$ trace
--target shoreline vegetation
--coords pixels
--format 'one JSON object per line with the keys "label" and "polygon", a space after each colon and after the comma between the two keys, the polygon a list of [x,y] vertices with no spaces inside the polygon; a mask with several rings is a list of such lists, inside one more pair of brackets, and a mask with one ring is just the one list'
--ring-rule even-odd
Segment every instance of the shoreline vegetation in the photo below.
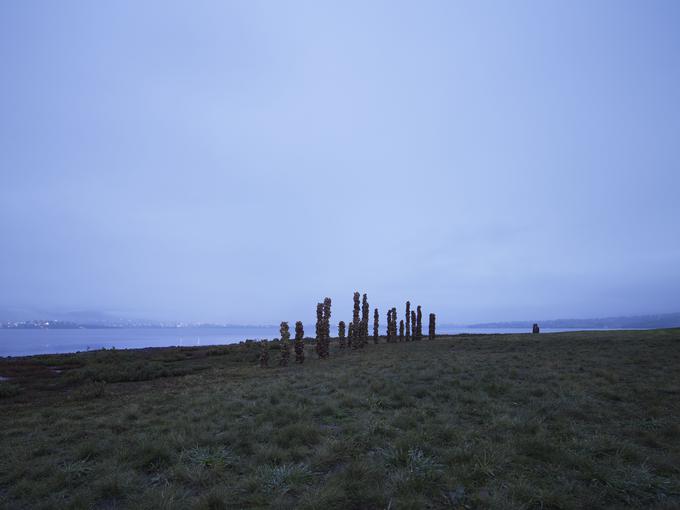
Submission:
{"label": "shoreline vegetation", "polygon": [[338,338],[329,339],[329,358],[316,359],[314,342],[305,338],[306,363],[278,366],[281,342],[267,341],[271,368],[260,369],[261,343],[251,342],[221,346],[111,350],[0,359],[0,375],[11,379],[0,383],[0,431],[0,508],[517,508],[678,508],[680,497],[680,329],[636,331],[596,331],[542,334],[442,335],[416,342],[387,343],[383,335],[360,350],[340,349]]}

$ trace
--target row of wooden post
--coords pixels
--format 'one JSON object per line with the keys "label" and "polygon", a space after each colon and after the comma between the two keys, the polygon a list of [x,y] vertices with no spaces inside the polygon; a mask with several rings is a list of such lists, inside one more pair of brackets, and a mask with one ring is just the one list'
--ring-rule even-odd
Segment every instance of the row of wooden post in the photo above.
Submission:
{"label": "row of wooden post", "polygon": [[[355,350],[364,348],[368,344],[370,307],[365,292],[362,297],[359,292],[355,292],[353,298],[354,302],[352,320],[347,327],[344,321],[338,321],[338,345],[340,349],[349,348]],[[405,320],[401,318],[397,331],[397,308],[388,309],[386,335],[388,343],[422,340],[422,312],[419,304],[415,311],[411,309],[410,301],[406,301]],[[317,317],[315,350],[320,359],[329,358],[330,335],[331,299],[326,297],[323,302],[317,304],[316,313]],[[288,366],[291,354],[290,337],[290,330],[287,322],[280,322],[280,351],[279,366]],[[295,327],[295,337],[294,341],[295,361],[299,363],[304,363],[305,357],[304,340],[304,329],[301,321],[297,321]],[[260,365],[267,368],[269,362],[269,348],[267,340],[262,340],[261,344]],[[375,344],[379,343],[379,311],[375,307],[373,317],[373,340]],[[434,339],[436,326],[436,315],[430,312],[429,317],[428,339]]]}

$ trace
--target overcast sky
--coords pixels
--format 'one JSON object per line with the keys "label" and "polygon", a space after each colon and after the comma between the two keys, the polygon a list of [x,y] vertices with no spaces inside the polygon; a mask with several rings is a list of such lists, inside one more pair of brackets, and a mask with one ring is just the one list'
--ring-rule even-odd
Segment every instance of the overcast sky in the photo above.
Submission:
{"label": "overcast sky", "polygon": [[58,310],[93,309],[156,319],[261,323],[314,319],[315,304],[325,296],[334,298],[334,320],[349,319],[353,290],[367,291],[372,305],[402,309],[407,298],[438,314],[439,322],[580,317],[680,311],[680,1],[571,1],[494,2],[412,1],[303,2],[21,1],[0,2],[0,308]]}

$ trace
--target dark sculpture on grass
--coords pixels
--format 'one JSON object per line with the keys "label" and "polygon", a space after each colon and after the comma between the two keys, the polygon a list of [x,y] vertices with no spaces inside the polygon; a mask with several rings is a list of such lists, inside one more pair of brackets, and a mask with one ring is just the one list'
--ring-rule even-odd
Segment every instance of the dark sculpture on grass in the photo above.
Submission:
{"label": "dark sculpture on grass", "polygon": [[330,329],[331,307],[331,299],[327,297],[323,301],[323,348],[324,358],[327,358],[329,355],[330,339]]}
{"label": "dark sculpture on grass", "polygon": [[412,338],[413,340],[417,340],[417,327],[416,312],[413,310],[411,310],[411,318]]}
{"label": "dark sculpture on grass", "polygon": [[316,337],[315,346],[315,350],[319,358],[323,358],[323,303],[317,303],[316,312],[316,318],[315,333]]}
{"label": "dark sculpture on grass", "polygon": [[369,305],[367,299],[367,295],[368,294],[364,293],[362,298],[361,315],[361,337],[362,347],[366,346],[368,342],[369,320],[369,316],[370,310]]}
{"label": "dark sculpture on grass", "polygon": [[353,312],[353,316],[351,328],[352,334],[352,348],[357,349],[363,346],[360,340],[361,329],[360,320],[360,296],[359,292],[354,292],[353,301],[354,301]]}
{"label": "dark sculpture on grass", "polygon": [[417,306],[416,319],[416,330],[417,340],[422,340],[422,315],[421,306],[419,305]]}
{"label": "dark sculpture on grass", "polygon": [[410,309],[410,301],[406,301],[405,318],[405,341],[410,341],[411,339],[410,317],[411,316]]}
{"label": "dark sculpture on grass", "polygon": [[340,349],[344,349],[346,346],[345,331],[346,333],[346,326],[344,321],[339,321],[338,326],[338,336],[339,340],[338,344]]}
{"label": "dark sculpture on grass", "polygon": [[373,339],[375,344],[379,344],[379,313],[378,308],[375,308],[374,311],[373,335]]}
{"label": "dark sculpture on grass", "polygon": [[387,327],[387,341],[390,343],[396,342],[397,332],[397,319],[396,308],[391,308],[393,309],[388,310]]}
{"label": "dark sculpture on grass", "polygon": [[[364,347],[368,344],[370,307],[365,292],[362,297],[359,292],[354,292],[353,300],[354,302],[352,320],[348,324],[339,320],[338,327],[339,348],[343,349],[347,347],[356,350]],[[422,339],[422,306],[418,306],[412,311],[410,301],[406,301],[405,319],[402,319],[397,326],[397,308],[388,309],[386,319],[387,325],[386,332],[387,342],[390,343]],[[303,364],[305,359],[304,330],[301,320],[295,323],[295,339],[291,347],[289,326],[287,322],[280,322],[280,353],[279,366],[288,366],[293,346],[295,353],[295,362]],[[317,304],[316,313],[317,317],[315,349],[320,360],[329,357],[330,335],[331,299],[327,297],[321,302]],[[261,340],[260,345],[260,351],[259,362],[261,367],[269,367],[269,346],[266,340]],[[379,343],[379,310],[375,307],[373,318],[373,339],[375,344]],[[428,339],[435,339],[436,318],[435,313],[430,313]],[[533,332],[538,334],[538,324],[534,324]]]}
{"label": "dark sculpture on grass", "polygon": [[436,317],[434,313],[430,313],[429,316],[429,324],[428,339],[433,340],[435,337],[436,321]]}
{"label": "dark sculpture on grass", "polygon": [[331,306],[331,298],[325,298],[322,304],[318,302],[316,312],[317,316],[316,331],[316,351],[319,359],[323,359],[328,358],[329,354],[330,328]]}
{"label": "dark sculpture on grass", "polygon": [[386,322],[386,339],[387,343],[391,343],[392,341],[391,333],[392,329],[391,322],[392,324],[391,314],[392,316],[392,310],[388,309],[387,313]]}
{"label": "dark sculpture on grass", "polygon": [[539,334],[540,332],[540,328],[538,324],[536,323],[534,323],[532,329],[532,333],[535,334]]}
{"label": "dark sculpture on grass", "polygon": [[295,361],[298,363],[304,363],[305,356],[304,351],[304,330],[303,325],[301,321],[297,321],[295,327],[295,340],[294,347],[296,356]]}
{"label": "dark sculpture on grass", "polygon": [[290,355],[290,334],[289,327],[287,322],[281,322],[280,327],[280,333],[281,337],[280,344],[280,350],[281,356],[279,362],[279,366],[288,366]]}

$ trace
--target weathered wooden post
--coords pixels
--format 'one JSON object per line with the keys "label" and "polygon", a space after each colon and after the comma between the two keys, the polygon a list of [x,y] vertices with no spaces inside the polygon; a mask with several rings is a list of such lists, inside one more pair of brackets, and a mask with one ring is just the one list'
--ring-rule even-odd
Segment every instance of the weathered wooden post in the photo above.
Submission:
{"label": "weathered wooden post", "polygon": [[432,341],[435,337],[436,321],[436,317],[434,313],[430,313],[429,316],[429,325],[428,338]]}
{"label": "weathered wooden post", "polygon": [[288,366],[290,355],[290,334],[289,327],[287,322],[281,322],[280,327],[280,352],[281,356],[279,362],[279,366]]}
{"label": "weathered wooden post", "polygon": [[391,311],[391,336],[392,342],[396,342],[397,340],[397,315],[396,308],[392,308]]}
{"label": "weathered wooden post", "polygon": [[418,340],[422,340],[422,314],[421,307],[419,304],[417,307],[416,317],[417,339]]}
{"label": "weathered wooden post", "polygon": [[417,321],[416,314],[415,310],[411,310],[411,320],[412,334],[412,338],[413,340],[417,340]]}
{"label": "weathered wooden post", "polygon": [[316,353],[319,358],[323,358],[323,303],[317,303],[316,314],[316,318],[317,316],[315,331],[316,335],[315,348]]}
{"label": "weathered wooden post", "polygon": [[405,318],[405,341],[410,341],[411,339],[410,316],[411,318],[410,307],[410,301],[406,301]]}
{"label": "weathered wooden post", "polygon": [[387,342],[391,344],[394,340],[393,335],[393,309],[388,309],[387,322]]}
{"label": "weathered wooden post", "polygon": [[344,349],[346,345],[345,334],[346,326],[344,321],[339,321],[338,326],[339,348]]}
{"label": "weathered wooden post", "polygon": [[359,292],[354,292],[353,300],[354,302],[353,310],[352,331],[353,334],[352,339],[352,345],[353,349],[356,349],[362,347],[360,339],[361,330],[360,323],[360,296]]}
{"label": "weathered wooden post", "polygon": [[366,346],[368,342],[368,338],[369,316],[370,308],[367,299],[367,295],[368,294],[364,293],[362,298],[361,315],[361,336],[362,346]]}
{"label": "weathered wooden post", "polygon": [[304,330],[303,325],[301,321],[297,321],[295,327],[295,344],[296,362],[300,363],[304,363],[305,356],[304,351]]}
{"label": "weathered wooden post", "polygon": [[373,335],[373,339],[375,344],[379,344],[379,313],[378,308],[375,308],[374,313]]}
{"label": "weathered wooden post", "polygon": [[323,304],[323,357],[326,358],[329,356],[330,334],[331,303],[331,298],[325,297]]}

